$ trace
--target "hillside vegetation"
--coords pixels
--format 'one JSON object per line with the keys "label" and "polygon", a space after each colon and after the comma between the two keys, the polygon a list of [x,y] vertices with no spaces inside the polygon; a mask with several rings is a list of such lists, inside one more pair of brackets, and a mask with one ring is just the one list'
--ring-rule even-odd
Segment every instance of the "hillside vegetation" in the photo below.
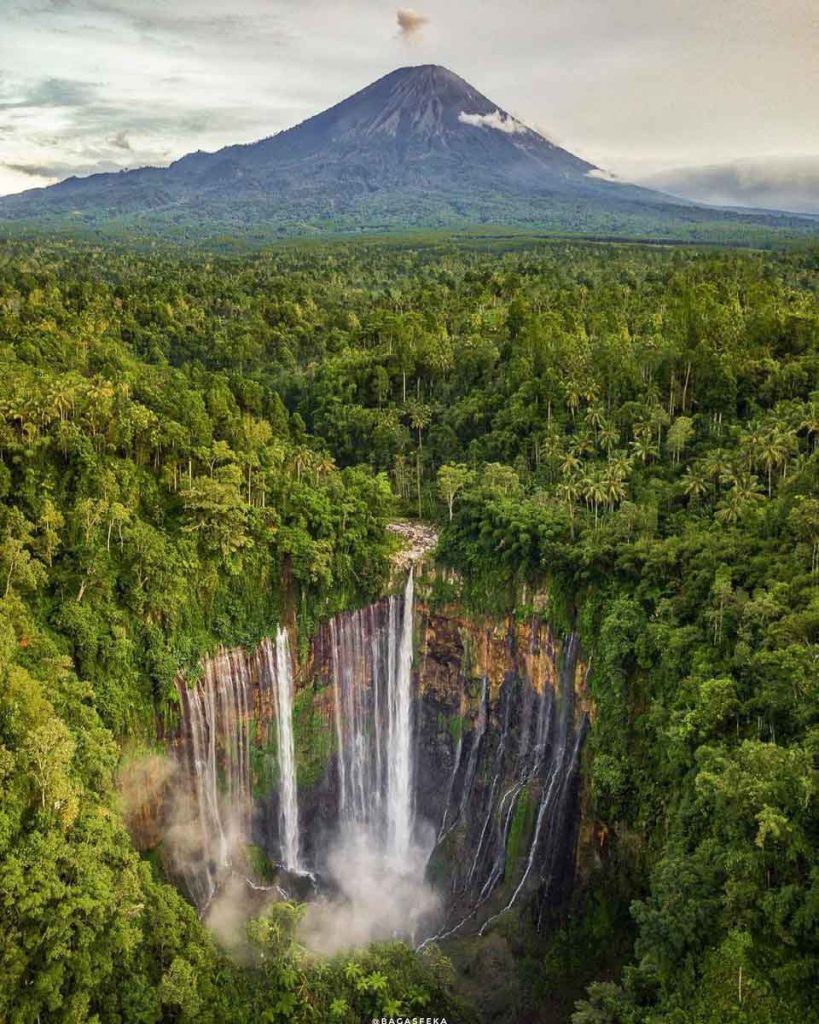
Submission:
{"label": "hillside vegetation", "polygon": [[818,1020],[819,814],[817,810],[819,579],[819,256],[815,250],[765,254],[555,243],[522,247],[361,243],[226,256],[7,243],[0,254],[0,1016],[15,1024],[51,1021],[355,1020],[384,1013],[465,1014],[454,999],[449,964],[436,952],[419,958],[397,944],[338,961],[314,962],[291,941],[295,909],[285,905],[252,924],[239,962],[218,949],[190,908],[129,843],[115,781],[121,758],[155,745],[158,722],[176,714],[173,676],[220,643],[252,643],[281,618],[295,617],[305,637],[321,616],[373,599],[388,579],[386,519],[397,512],[440,522],[439,561],[459,571],[445,597],[482,613],[529,613],[532,593],[547,593],[553,626],[579,628],[595,710],[584,762],[586,863],[573,905],[551,923],[546,945],[526,944],[532,1005],[562,989],[583,998],[557,1012],[579,1024],[786,1024]]}

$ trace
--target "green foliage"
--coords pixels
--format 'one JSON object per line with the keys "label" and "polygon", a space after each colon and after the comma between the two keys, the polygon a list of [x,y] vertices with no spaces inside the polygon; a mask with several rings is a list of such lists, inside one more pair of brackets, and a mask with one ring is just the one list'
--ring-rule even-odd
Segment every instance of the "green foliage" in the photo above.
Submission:
{"label": "green foliage", "polygon": [[296,739],[295,751],[298,785],[306,788],[318,783],[325,773],[329,760],[335,749],[335,735],[328,730],[325,721],[315,703],[315,694],[308,689],[304,689],[297,694],[293,707],[294,735]]}
{"label": "green foliage", "polygon": [[[397,946],[314,964],[293,940],[297,911],[282,907],[250,927],[248,963],[239,968],[214,947],[191,911],[133,852],[112,798],[119,738],[152,739],[159,717],[174,715],[172,679],[219,643],[253,643],[285,616],[296,618],[302,643],[321,617],[375,597],[387,580],[386,520],[394,511],[433,517],[441,525],[440,562],[458,572],[436,582],[438,600],[459,599],[470,611],[527,613],[544,592],[556,625],[579,629],[595,716],[584,757],[586,812],[601,840],[600,860],[543,970],[554,988],[561,968],[601,977],[575,1009],[575,1022],[696,1024],[816,1021],[819,907],[816,648],[819,641],[819,263],[814,250],[769,253],[484,239],[282,248],[246,256],[5,244],[0,253],[0,1015],[15,1024],[52,1020],[349,1020],[452,1008],[447,967]],[[301,693],[294,708],[300,784],[318,779],[331,743]],[[631,948],[612,962],[603,955],[624,933]]]}
{"label": "green foliage", "polygon": [[[95,255],[47,258],[33,251],[0,258],[0,453],[5,501],[0,507],[0,593],[17,594],[37,603],[42,619],[58,634],[81,674],[93,682],[103,719],[119,734],[151,729],[152,704],[168,692],[174,673],[220,642],[251,642],[264,634],[287,601],[312,606],[314,616],[372,597],[383,583],[387,545],[382,529],[392,500],[384,481],[353,469],[339,470],[321,443],[292,428],[275,383],[236,370],[232,326],[224,327],[223,357],[210,367],[211,325],[223,316],[200,303],[203,268],[193,262],[188,280],[160,283],[162,271],[122,256],[101,273]],[[245,305],[222,289],[204,303]],[[246,339],[247,325],[234,329]]]}
{"label": "green foliage", "polygon": [[[117,749],[93,707],[93,691],[79,682],[52,643],[40,633],[16,597],[0,600],[0,934],[0,1016],[12,1024],[40,1021],[219,1019],[230,1005],[215,984],[221,958],[190,909],[171,887],[158,883],[136,855],[116,811],[112,788]],[[162,1007],[170,1000],[183,1016],[168,1017]]]}
{"label": "green foliage", "polygon": [[532,799],[530,793],[530,786],[527,785],[520,791],[509,831],[506,850],[506,870],[514,878],[518,869],[518,859],[525,848],[525,841],[529,836],[533,827],[537,804]]}

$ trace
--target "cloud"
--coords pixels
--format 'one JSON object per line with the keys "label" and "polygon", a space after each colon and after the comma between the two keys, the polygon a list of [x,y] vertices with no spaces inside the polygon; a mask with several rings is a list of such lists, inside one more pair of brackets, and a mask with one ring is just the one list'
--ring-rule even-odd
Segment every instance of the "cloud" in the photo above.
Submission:
{"label": "cloud", "polygon": [[66,165],[58,164],[53,165],[18,163],[7,162],[2,164],[2,167],[10,171],[32,177],[38,177],[57,178],[61,176],[66,176],[62,172]]}
{"label": "cloud", "polygon": [[0,102],[0,109],[8,110],[26,108],[82,107],[93,102],[95,98],[96,86],[82,81],[50,77],[42,79],[31,86],[16,98]]}
{"label": "cloud", "polygon": [[489,114],[469,114],[461,111],[458,120],[462,123],[478,127],[488,127],[509,134],[527,134],[531,130],[511,116],[500,111],[496,110]]}
{"label": "cloud", "polygon": [[586,176],[591,178],[613,182],[621,180],[615,173],[604,169],[595,167],[587,172]]}
{"label": "cloud", "polygon": [[697,201],[723,206],[739,206],[785,210],[794,212],[819,214],[819,156],[785,157],[754,158],[707,166],[676,168],[641,178],[640,183]]}
{"label": "cloud", "polygon": [[107,140],[109,145],[113,148],[128,151],[132,151],[132,147],[125,131],[119,131],[112,136]]}
{"label": "cloud", "polygon": [[7,169],[31,177],[41,177],[60,180],[70,177],[85,177],[93,174],[115,172],[126,169],[126,166],[109,160],[99,160],[92,163],[84,162],[73,163],[56,161],[52,163],[20,163],[6,162],[1,165]]}
{"label": "cloud", "polygon": [[399,8],[396,13],[396,18],[399,28],[399,36],[408,42],[413,42],[418,39],[425,25],[429,23],[429,18],[417,12],[411,8]]}

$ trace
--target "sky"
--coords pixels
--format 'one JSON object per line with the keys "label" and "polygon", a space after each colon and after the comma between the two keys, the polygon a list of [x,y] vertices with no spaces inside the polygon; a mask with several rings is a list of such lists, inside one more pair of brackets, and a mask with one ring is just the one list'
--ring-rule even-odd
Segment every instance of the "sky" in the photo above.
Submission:
{"label": "sky", "polygon": [[819,202],[819,0],[474,0],[418,1],[413,9],[375,0],[0,0],[0,195],[50,183],[70,175],[169,162],[188,152],[266,137],[324,109],[396,67],[408,64],[441,63],[465,78],[500,107],[582,157],[622,177],[636,181],[673,172],[702,177],[703,167],[741,179],[749,166],[764,178],[770,165],[779,181],[797,167],[800,183]]}

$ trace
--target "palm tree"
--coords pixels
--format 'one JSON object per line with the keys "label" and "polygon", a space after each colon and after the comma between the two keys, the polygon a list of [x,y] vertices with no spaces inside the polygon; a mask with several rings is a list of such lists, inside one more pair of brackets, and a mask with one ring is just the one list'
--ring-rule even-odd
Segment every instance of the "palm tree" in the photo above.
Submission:
{"label": "palm tree", "polygon": [[614,472],[610,463],[603,478],[603,485],[605,493],[605,499],[612,510],[619,502],[623,501],[626,495],[626,488],[623,479],[618,473]]}
{"label": "palm tree", "polygon": [[334,460],[328,453],[322,453],[317,456],[313,469],[315,474],[316,480],[325,480],[336,468]]}
{"label": "palm tree", "polygon": [[568,407],[572,418],[574,418],[579,405],[581,394],[581,388],[574,380],[570,380],[564,383],[564,390]]}
{"label": "palm tree", "polygon": [[429,406],[421,402],[415,401],[410,405],[409,414],[411,427],[418,431],[418,445],[416,453],[416,472],[418,507],[418,516],[422,519],[421,486],[422,435],[423,430],[428,426],[431,419],[431,410]]}
{"label": "palm tree", "polygon": [[598,434],[598,441],[605,449],[608,455],[612,449],[619,441],[620,437],[619,432],[614,424],[609,421],[604,421],[600,427]]}
{"label": "palm tree", "polygon": [[302,474],[308,470],[312,462],[312,454],[309,449],[303,446],[298,446],[292,456],[290,462],[290,471],[295,473],[297,482],[301,481]]}
{"label": "palm tree", "polygon": [[742,508],[735,491],[731,491],[727,498],[721,503],[716,513],[716,518],[719,522],[731,525],[735,525],[741,516]]}
{"label": "palm tree", "polygon": [[612,473],[616,474],[621,480],[626,480],[630,475],[632,468],[632,461],[625,451],[619,449],[609,460],[608,464]]}
{"label": "palm tree", "polygon": [[572,476],[560,484],[557,489],[558,497],[566,503],[570,519],[570,530],[572,539],[574,539],[574,510],[575,504],[582,492],[581,483],[577,478]]}
{"label": "palm tree", "polygon": [[777,427],[773,427],[761,435],[756,452],[756,460],[765,468],[767,476],[767,488],[768,498],[772,497],[772,483],[773,471],[780,466],[785,466],[790,446],[788,434]]}
{"label": "palm tree", "polygon": [[686,472],[684,480],[684,492],[688,498],[697,501],[707,493],[708,485],[706,478],[704,474],[689,466]]}
{"label": "palm tree", "polygon": [[807,414],[800,424],[801,428],[806,430],[809,438],[812,438],[812,451],[816,451],[819,446],[819,405],[813,403],[808,406]]}
{"label": "palm tree", "polygon": [[607,495],[605,484],[598,473],[595,475],[583,478],[581,482],[582,494],[585,501],[593,509],[595,530],[598,526],[600,504],[606,501]]}
{"label": "palm tree", "polygon": [[763,500],[763,496],[761,492],[758,478],[754,474],[748,473],[742,473],[737,476],[734,482],[734,489],[741,504],[745,506],[756,504]]}
{"label": "palm tree", "polygon": [[595,441],[589,433],[582,431],[574,435],[570,442],[570,448],[577,457],[581,458],[583,455],[592,453],[595,448]]}
{"label": "palm tree", "polygon": [[598,403],[593,403],[587,409],[585,415],[585,421],[593,429],[595,438],[597,438],[601,429],[605,422],[605,418],[603,408]]}
{"label": "palm tree", "polygon": [[549,464],[549,476],[551,479],[551,475],[554,462],[560,457],[563,452],[563,436],[556,430],[550,428],[543,439],[540,442],[538,452],[539,459]]}
{"label": "palm tree", "polygon": [[716,513],[716,517],[719,521],[733,525],[748,511],[764,499],[760,491],[758,479],[752,474],[745,473],[735,476],[732,488]]}
{"label": "palm tree", "polygon": [[561,465],[561,472],[564,476],[568,476],[578,471],[581,465],[581,461],[580,460],[573,450],[569,450],[564,456]]}
{"label": "palm tree", "polygon": [[658,454],[658,450],[654,444],[651,433],[641,432],[630,444],[631,449],[637,459],[645,463]]}
{"label": "palm tree", "polygon": [[718,490],[720,484],[729,480],[733,467],[728,455],[724,449],[715,449],[707,455],[702,464],[702,470],[706,476],[712,480],[714,487]]}
{"label": "palm tree", "polygon": [[73,405],[73,388],[65,384],[62,380],[52,385],[48,394],[48,399],[52,412],[62,421],[66,420]]}

